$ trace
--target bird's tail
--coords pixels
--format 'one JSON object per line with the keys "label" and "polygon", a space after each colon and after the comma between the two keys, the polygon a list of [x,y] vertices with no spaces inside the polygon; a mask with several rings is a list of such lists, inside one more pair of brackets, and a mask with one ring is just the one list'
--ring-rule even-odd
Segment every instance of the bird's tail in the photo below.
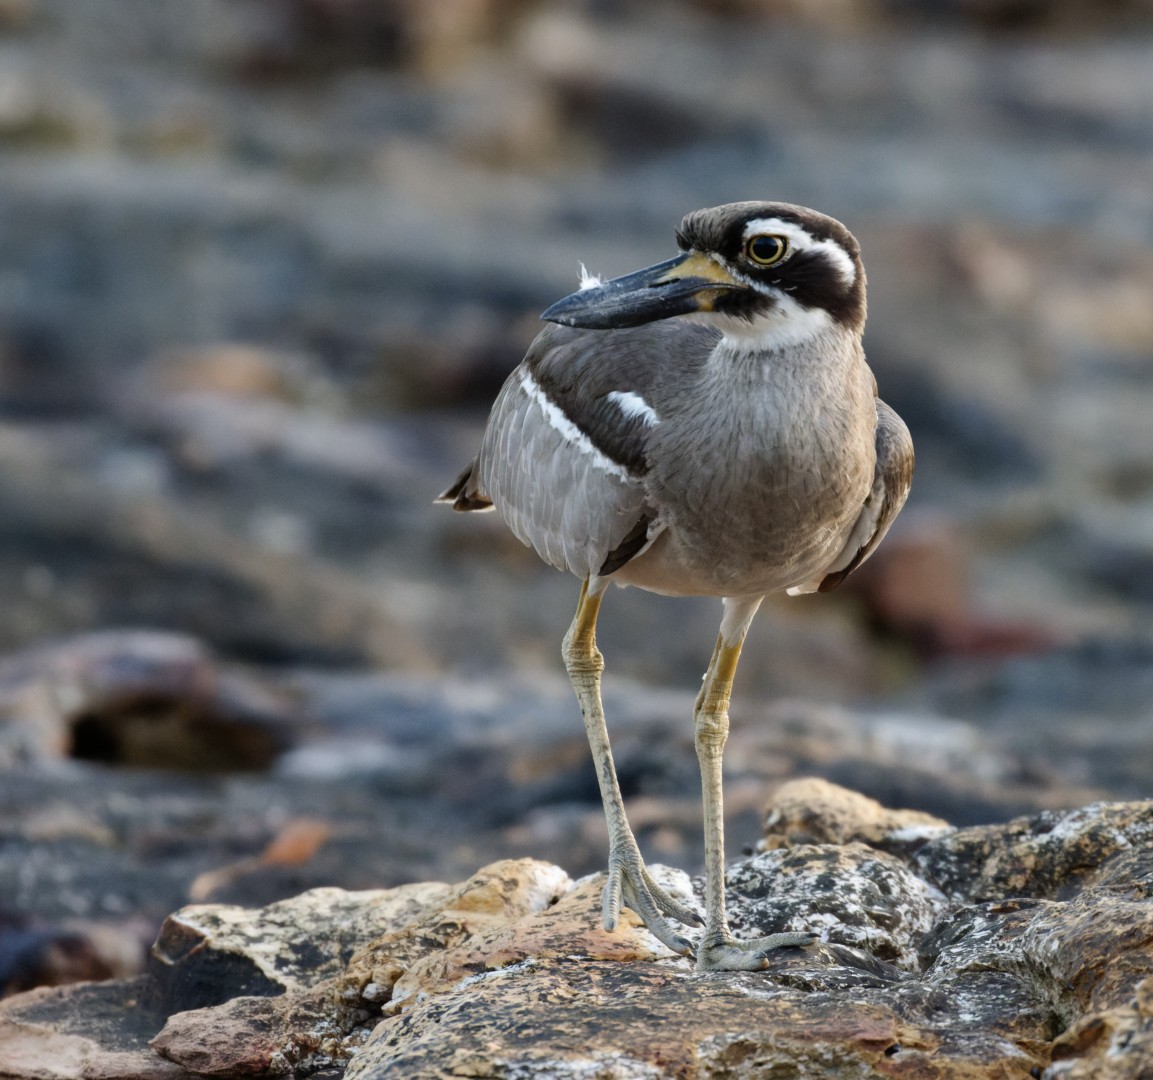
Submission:
{"label": "bird's tail", "polygon": [[459,476],[454,483],[437,497],[434,502],[440,504],[450,504],[454,510],[463,512],[474,511],[482,512],[493,509],[493,502],[478,489],[476,475],[476,461],[474,460]]}

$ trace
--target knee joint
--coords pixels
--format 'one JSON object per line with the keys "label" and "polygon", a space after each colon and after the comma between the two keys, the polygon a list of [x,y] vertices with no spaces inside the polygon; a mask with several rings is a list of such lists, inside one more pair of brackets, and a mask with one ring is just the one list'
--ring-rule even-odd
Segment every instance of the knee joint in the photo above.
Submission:
{"label": "knee joint", "polygon": [[695,735],[698,745],[718,746],[723,747],[727,739],[729,727],[727,712],[723,710],[712,710],[704,708],[697,711],[695,718]]}
{"label": "knee joint", "polygon": [[599,674],[603,672],[604,666],[603,656],[593,642],[582,645],[565,638],[562,648],[562,656],[567,671],[571,674]]}

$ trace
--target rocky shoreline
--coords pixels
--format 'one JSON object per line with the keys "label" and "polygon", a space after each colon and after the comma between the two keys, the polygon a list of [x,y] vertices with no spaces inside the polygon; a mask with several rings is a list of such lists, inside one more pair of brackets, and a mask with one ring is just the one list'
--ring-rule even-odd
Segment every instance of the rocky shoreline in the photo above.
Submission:
{"label": "rocky shoreline", "polygon": [[[664,948],[632,916],[612,935],[599,928],[601,874],[574,881],[558,866],[532,859],[506,860],[485,867],[460,884],[427,883],[358,892],[323,887],[259,909],[199,904],[171,914],[152,947],[148,973],[135,979],[31,991],[0,1004],[0,1075],[7,1080],[176,1080],[189,1076],[428,1078],[455,1076],[642,1077],[845,1076],[1134,1078],[1149,1060],[1153,923],[1153,802],[1103,804],[960,830],[920,812],[886,811],[873,801],[821,780],[786,784],[768,806],[760,851],[730,868],[729,897],[738,936],[817,928],[819,943],[770,957],[759,973],[700,973]],[[700,882],[662,868],[665,886],[699,902]]]}

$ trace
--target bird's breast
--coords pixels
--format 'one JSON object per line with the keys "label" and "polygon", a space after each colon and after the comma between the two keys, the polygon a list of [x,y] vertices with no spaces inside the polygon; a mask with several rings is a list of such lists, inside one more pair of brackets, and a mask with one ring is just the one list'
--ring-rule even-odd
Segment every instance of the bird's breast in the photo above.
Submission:
{"label": "bird's breast", "polygon": [[664,559],[681,579],[693,579],[693,590],[728,595],[783,589],[818,572],[838,553],[871,488],[875,464],[876,407],[871,374],[862,361],[825,378],[812,371],[771,371],[750,379],[730,371],[703,383],[653,434],[648,482],[651,504],[658,508],[666,536],[652,551],[654,565]]}

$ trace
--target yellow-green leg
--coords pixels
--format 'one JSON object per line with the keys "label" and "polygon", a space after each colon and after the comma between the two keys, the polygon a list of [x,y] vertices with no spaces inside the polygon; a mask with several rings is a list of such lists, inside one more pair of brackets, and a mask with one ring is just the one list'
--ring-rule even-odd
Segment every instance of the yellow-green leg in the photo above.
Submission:
{"label": "yellow-green leg", "polygon": [[742,942],[734,940],[728,928],[725,901],[722,759],[729,728],[728,709],[733,681],[746,633],[760,602],[758,598],[753,600],[725,600],[725,614],[710,664],[696,702],[695,715],[695,741],[701,770],[704,823],[706,884],[706,912],[705,931],[697,956],[697,967],[703,970],[755,970],[767,965],[767,953],[780,948],[810,944],[816,936],[809,933],[782,933]]}
{"label": "yellow-green leg", "polygon": [[701,925],[700,915],[671,897],[654,881],[644,864],[626,817],[609,741],[601,697],[601,677],[604,665],[602,656],[596,647],[595,630],[602,594],[584,582],[576,613],[563,644],[564,663],[580,706],[595,766],[608,827],[610,843],[608,876],[603,895],[603,923],[606,930],[616,929],[622,902],[640,916],[647,928],[670,949],[686,956],[692,953],[691,943],[673,929],[668,918],[690,925]]}

